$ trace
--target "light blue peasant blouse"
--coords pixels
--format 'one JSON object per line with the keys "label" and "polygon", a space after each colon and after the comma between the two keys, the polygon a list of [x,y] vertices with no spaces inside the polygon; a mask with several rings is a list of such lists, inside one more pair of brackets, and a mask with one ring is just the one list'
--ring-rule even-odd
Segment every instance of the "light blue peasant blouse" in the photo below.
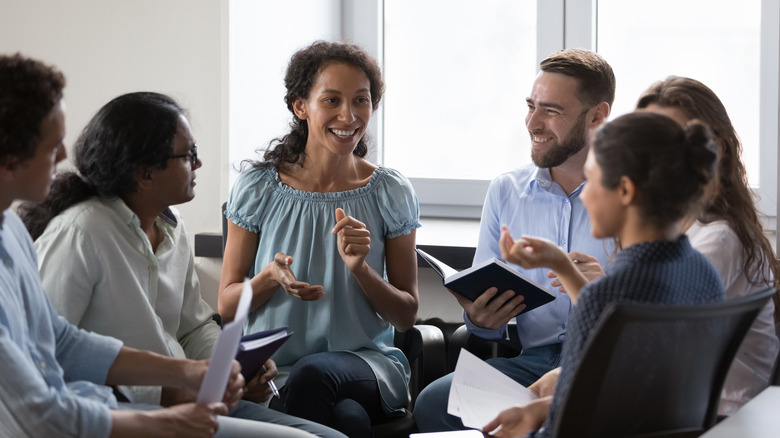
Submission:
{"label": "light blue peasant blouse", "polygon": [[349,351],[364,359],[372,369],[377,379],[385,410],[388,414],[404,407],[409,403],[408,384],[411,369],[403,353],[393,346],[394,330],[371,306],[358,283],[339,255],[336,238],[330,231],[336,223],[335,210],[340,207],[349,215],[366,224],[371,234],[371,247],[365,261],[386,279],[385,260],[385,241],[409,233],[420,226],[418,201],[410,182],[398,172],[389,168],[379,167],[374,171],[368,184],[350,191],[321,193],[298,191],[282,183],[275,168],[252,168],[242,173],[231,191],[225,214],[233,223],[259,235],[258,250],[250,277],[261,271],[280,251],[293,257],[291,268],[297,280],[324,287],[325,296],[317,301],[304,301],[291,297],[280,287],[268,301],[249,315],[245,333],[252,333],[287,325],[294,334],[273,357],[283,377],[298,359],[317,352]]}

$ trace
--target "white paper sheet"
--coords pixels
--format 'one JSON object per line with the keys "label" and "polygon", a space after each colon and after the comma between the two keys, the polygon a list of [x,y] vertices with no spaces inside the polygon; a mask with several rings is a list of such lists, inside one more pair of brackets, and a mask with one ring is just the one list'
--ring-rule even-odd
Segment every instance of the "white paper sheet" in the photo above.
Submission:
{"label": "white paper sheet", "polygon": [[247,318],[252,296],[252,289],[249,279],[245,279],[234,320],[224,325],[223,329],[215,344],[211,359],[197,398],[197,403],[214,403],[222,400],[228,382],[233,360],[237,352],[244,325]]}
{"label": "white paper sheet", "polygon": [[459,356],[453,378],[448,401],[448,413],[461,418],[463,426],[480,429],[495,418],[501,411],[512,406],[524,405],[537,398],[535,394],[466,350],[462,349]]}
{"label": "white paper sheet", "polygon": [[483,438],[484,436],[481,431],[473,430],[467,430],[463,431],[440,432],[424,433],[416,433],[410,434],[409,438]]}

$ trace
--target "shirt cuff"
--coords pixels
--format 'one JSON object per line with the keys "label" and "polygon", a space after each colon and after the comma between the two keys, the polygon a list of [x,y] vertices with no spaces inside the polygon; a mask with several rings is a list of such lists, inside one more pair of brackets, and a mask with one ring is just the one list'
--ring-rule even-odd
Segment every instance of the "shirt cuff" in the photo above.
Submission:
{"label": "shirt cuff", "polygon": [[468,331],[472,334],[484,339],[504,339],[506,331],[506,325],[505,325],[498,329],[490,329],[482,328],[477,326],[469,319],[467,314],[464,309],[463,314],[464,321]]}

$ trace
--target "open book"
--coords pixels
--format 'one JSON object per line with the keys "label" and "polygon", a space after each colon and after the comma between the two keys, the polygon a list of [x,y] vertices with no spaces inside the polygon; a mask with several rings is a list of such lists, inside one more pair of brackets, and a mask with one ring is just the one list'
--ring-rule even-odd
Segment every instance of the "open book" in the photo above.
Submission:
{"label": "open book", "polygon": [[519,272],[504,262],[495,258],[490,259],[461,271],[456,270],[420,249],[416,249],[418,254],[441,276],[445,287],[473,302],[490,287],[497,287],[499,295],[508,289],[525,297],[523,302],[526,306],[522,313],[524,313],[554,300],[556,295]]}
{"label": "open book", "polygon": [[292,334],[287,327],[281,327],[276,329],[259,332],[242,337],[239,346],[235,359],[242,365],[242,374],[248,383],[262,368],[264,364]]}

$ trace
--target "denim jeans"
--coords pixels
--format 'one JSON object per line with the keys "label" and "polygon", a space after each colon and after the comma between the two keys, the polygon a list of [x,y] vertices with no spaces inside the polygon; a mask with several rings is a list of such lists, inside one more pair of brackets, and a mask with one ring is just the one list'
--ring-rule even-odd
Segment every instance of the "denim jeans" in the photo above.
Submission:
{"label": "denim jeans", "polygon": [[283,400],[284,410],[288,414],[328,426],[341,432],[352,438],[371,437],[371,420],[385,416],[381,406],[381,398],[375,375],[369,365],[358,356],[348,352],[325,352],[309,355],[299,360],[293,367],[285,385],[280,391]]}
{"label": "denim jeans", "polygon": [[[466,429],[459,418],[447,413],[448,398],[453,375],[452,373],[438,379],[427,386],[419,395],[416,401],[413,416],[420,432],[454,431]],[[559,365],[561,353],[561,344],[552,344],[533,348],[524,349],[521,354],[513,358],[493,358],[486,361],[492,366],[524,386],[529,386],[546,373]]]}

